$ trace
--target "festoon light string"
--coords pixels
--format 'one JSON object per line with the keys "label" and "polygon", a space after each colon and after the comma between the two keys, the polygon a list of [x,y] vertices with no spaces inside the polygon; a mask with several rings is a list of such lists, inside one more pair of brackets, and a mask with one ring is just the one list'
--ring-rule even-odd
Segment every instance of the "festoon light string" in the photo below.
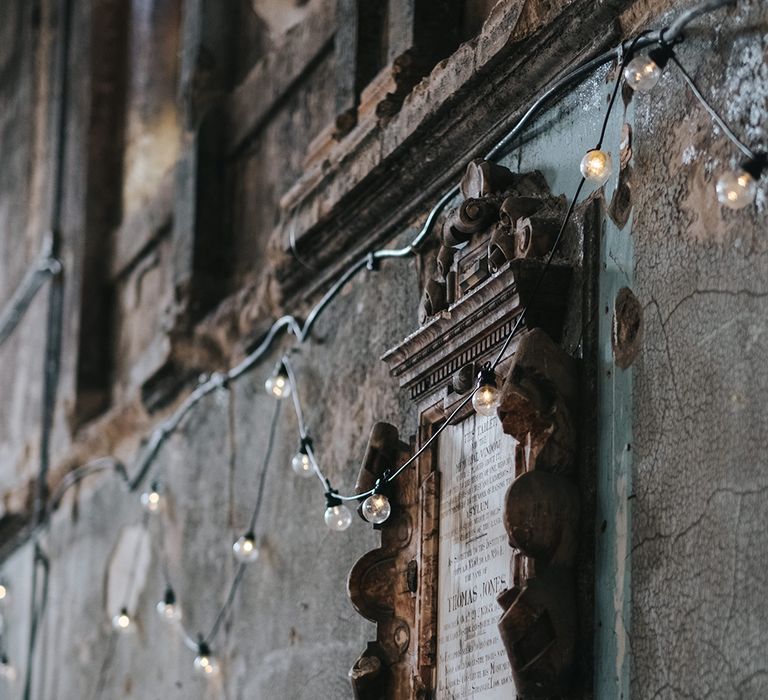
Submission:
{"label": "festoon light string", "polygon": [[[637,92],[648,92],[656,86],[667,63],[673,62],[688,87],[712,119],[746,158],[739,171],[721,175],[715,188],[720,204],[736,210],[754,201],[759,177],[765,172],[766,156],[745,145],[706,99],[675,54],[674,47],[683,41],[683,31],[695,18],[722,7],[735,4],[735,0],[706,0],[680,14],[665,30],[644,32],[635,38],[583,62],[550,83],[506,135],[485,156],[491,162],[505,156],[532,118],[552,99],[607,63],[618,62],[618,75],[596,147],[586,153],[580,164],[581,177],[530,297],[534,300],[557,252],[585,183],[602,186],[612,173],[611,155],[602,148],[607,126],[622,80]],[[110,457],[95,460],[69,472],[52,496],[33,535],[37,538],[66,491],[87,476],[109,470],[119,475],[132,493],[140,489],[163,445],[202,399],[245,375],[260,361],[284,332],[293,336],[296,351],[308,340],[314,325],[343,287],[362,270],[375,271],[382,260],[414,258],[431,232],[440,214],[459,192],[454,186],[437,201],[416,237],[405,248],[375,250],[356,261],[339,277],[301,323],[294,315],[286,315],[275,321],[256,348],[231,370],[204,377],[177,409],[153,431],[138,457],[132,477],[120,461]],[[474,386],[438,428],[407,461],[395,470],[387,473],[365,493],[340,494],[321,467],[303,413],[296,376],[289,353],[284,354],[265,383],[266,391],[278,400],[291,397],[299,431],[299,448],[290,465],[297,475],[318,477],[326,499],[325,522],[331,530],[345,530],[353,520],[347,502],[361,502],[361,514],[374,525],[386,521],[391,509],[386,494],[387,487],[415,462],[471,401],[476,412],[486,416],[495,413],[499,395],[495,370],[505,357],[512,340],[524,321],[529,307],[522,308],[495,358],[480,368]],[[161,554],[166,590],[156,609],[164,619],[177,624],[188,647],[196,652],[194,666],[203,676],[216,677],[220,667],[210,648],[231,608],[248,564],[259,558],[256,528],[266,482],[266,472],[272,456],[279,415],[279,401],[273,416],[268,445],[260,474],[256,500],[247,531],[232,544],[233,554],[239,563],[224,602],[209,633],[193,638],[181,624],[182,614],[168,574],[166,556]],[[0,317],[0,344],[10,334],[39,287],[40,275],[57,274],[61,264],[48,256],[38,272],[28,276],[11,301],[11,308]],[[163,486],[155,481],[141,496],[142,507],[149,513],[162,513]],[[115,629],[128,629],[132,621],[120,617],[128,609],[117,611]],[[640,50],[650,47],[651,51],[641,56]]]}

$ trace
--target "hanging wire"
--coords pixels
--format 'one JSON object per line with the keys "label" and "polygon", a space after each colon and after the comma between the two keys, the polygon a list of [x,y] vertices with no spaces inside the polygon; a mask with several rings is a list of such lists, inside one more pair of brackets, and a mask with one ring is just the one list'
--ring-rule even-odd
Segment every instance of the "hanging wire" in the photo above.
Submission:
{"label": "hanging wire", "polygon": [[[186,646],[195,652],[199,647],[201,642],[211,645],[228,616],[235,599],[238,590],[243,580],[247,564],[240,563],[230,584],[228,592],[224,603],[218,611],[211,628],[207,635],[197,640],[190,635],[188,631],[180,621],[177,626]],[[263,504],[267,472],[273,456],[280,416],[281,402],[276,401],[260,475],[255,503],[249,523],[248,532],[255,531]],[[173,590],[168,573],[167,564],[164,565],[166,587]],[[163,553],[161,558],[164,562],[167,558]]]}
{"label": "hanging wire", "polygon": [[249,523],[248,532],[254,532],[255,528],[262,506],[268,468],[272,456],[278,425],[282,402],[276,400],[268,438],[267,448],[265,452],[263,463],[260,474],[256,500]]}
{"label": "hanging wire", "polygon": [[757,154],[737,136],[733,130],[726,122],[707,99],[699,88],[694,80],[684,67],[674,52],[670,52],[670,59],[674,64],[691,91],[709,115],[714,123],[722,130],[725,135],[742,153],[748,159],[753,160],[757,158]]}
{"label": "hanging wire", "polygon": [[49,278],[60,274],[62,267],[61,262],[50,253],[50,243],[47,243],[42,252],[29,268],[0,314],[0,346],[10,337],[25,314],[39,290]]}

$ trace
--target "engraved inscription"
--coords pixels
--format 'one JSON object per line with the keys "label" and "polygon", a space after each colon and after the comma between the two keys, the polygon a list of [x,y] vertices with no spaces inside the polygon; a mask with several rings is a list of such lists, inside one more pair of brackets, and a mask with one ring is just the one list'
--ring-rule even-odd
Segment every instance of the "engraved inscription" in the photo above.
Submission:
{"label": "engraved inscription", "polygon": [[496,601],[497,594],[509,586],[509,549],[502,519],[505,492],[514,474],[515,440],[504,434],[498,418],[473,415],[456,426],[449,427],[439,438],[439,457],[441,476],[439,562],[437,699],[510,700],[515,691],[507,656],[498,632],[499,607]]}

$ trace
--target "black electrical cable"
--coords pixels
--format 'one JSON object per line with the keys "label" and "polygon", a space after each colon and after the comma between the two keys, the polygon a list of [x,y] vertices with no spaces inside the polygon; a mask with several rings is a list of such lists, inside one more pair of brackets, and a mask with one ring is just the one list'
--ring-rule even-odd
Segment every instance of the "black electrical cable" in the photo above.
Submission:
{"label": "black electrical cable", "polygon": [[694,80],[684,67],[674,52],[670,52],[670,59],[675,65],[691,91],[709,115],[714,123],[722,130],[725,135],[748,159],[753,160],[757,159],[757,154],[747,145],[742,141],[738,137],[732,129],[707,99],[699,88]]}
{"label": "black electrical cable", "polygon": [[[248,532],[250,533],[255,531],[262,508],[268,468],[272,460],[278,427],[281,405],[281,401],[276,401],[260,475],[255,503],[249,523]],[[217,613],[209,633],[202,639],[203,643],[210,645],[220,630],[221,626],[225,621],[231,609],[248,565],[241,562],[238,566],[231,583],[224,603]],[[182,623],[178,623],[179,631],[187,646],[193,650],[198,648],[199,642],[194,639],[184,627]],[[166,587],[173,590],[168,572],[167,559],[163,551],[160,558],[163,563],[163,570]]]}
{"label": "black electrical cable", "polygon": [[259,478],[256,500],[250,520],[249,525],[248,532],[254,532],[258,517],[262,506],[268,468],[272,456],[278,425],[278,421],[282,402],[276,401],[276,405],[274,411],[270,428],[267,445]]}
{"label": "black electrical cable", "polygon": [[[51,276],[46,317],[46,329],[44,353],[39,465],[35,486],[34,505],[34,524],[39,525],[46,521],[47,479],[51,458],[51,445],[61,366],[64,292],[61,266],[51,262],[50,269],[58,273]],[[72,30],[72,0],[59,0],[58,9],[59,36],[57,45],[55,98],[56,102],[54,131],[52,187],[51,207],[49,215],[49,250],[51,259],[57,259],[60,253],[60,233],[64,200],[64,178],[69,96],[69,59]],[[22,700],[31,700],[32,684],[39,620],[46,606],[48,590],[49,566],[46,557],[42,591],[42,601],[38,604],[37,600],[39,583],[36,566],[32,579],[32,608],[30,614],[30,634]],[[36,542],[36,559],[39,546]]]}
{"label": "black electrical cable", "polygon": [[37,293],[49,278],[60,274],[62,267],[60,261],[51,255],[50,246],[46,245],[43,251],[28,269],[15,291],[0,314],[0,346],[4,343],[12,334],[30,306]]}
{"label": "black electrical cable", "polygon": [[[274,411],[259,481],[257,496],[249,527],[249,532],[254,532],[256,527],[263,503],[263,496],[265,489],[267,471],[272,458],[279,421],[280,407],[282,402],[276,401],[276,406]],[[230,611],[247,566],[246,564],[240,564],[230,587],[229,593],[208,634],[204,640],[206,644],[210,644],[215,638]]]}

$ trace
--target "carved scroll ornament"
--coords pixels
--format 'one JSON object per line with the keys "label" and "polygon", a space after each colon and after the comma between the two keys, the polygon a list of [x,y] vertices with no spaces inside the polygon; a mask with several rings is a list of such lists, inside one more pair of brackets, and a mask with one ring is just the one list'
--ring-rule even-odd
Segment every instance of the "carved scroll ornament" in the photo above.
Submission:
{"label": "carved scroll ornament", "polygon": [[446,309],[477,285],[515,259],[543,258],[551,249],[558,230],[564,206],[563,198],[553,197],[540,171],[517,174],[502,166],[482,160],[476,160],[469,163],[460,187],[464,199],[453,209],[447,212],[441,230],[441,245],[434,265],[425,284],[420,311],[421,324]]}
{"label": "carved scroll ornament", "polygon": [[504,611],[498,628],[506,648],[518,692],[525,698],[546,698],[565,692],[571,687],[574,667],[577,623],[575,583],[573,574],[580,508],[578,488],[573,477],[576,457],[576,434],[574,427],[577,370],[575,361],[538,328],[522,335],[502,389],[501,403],[498,412],[504,430],[518,441],[522,473],[511,483],[505,498],[504,522],[511,546],[517,550],[513,563],[513,585],[501,593],[498,600]]}

